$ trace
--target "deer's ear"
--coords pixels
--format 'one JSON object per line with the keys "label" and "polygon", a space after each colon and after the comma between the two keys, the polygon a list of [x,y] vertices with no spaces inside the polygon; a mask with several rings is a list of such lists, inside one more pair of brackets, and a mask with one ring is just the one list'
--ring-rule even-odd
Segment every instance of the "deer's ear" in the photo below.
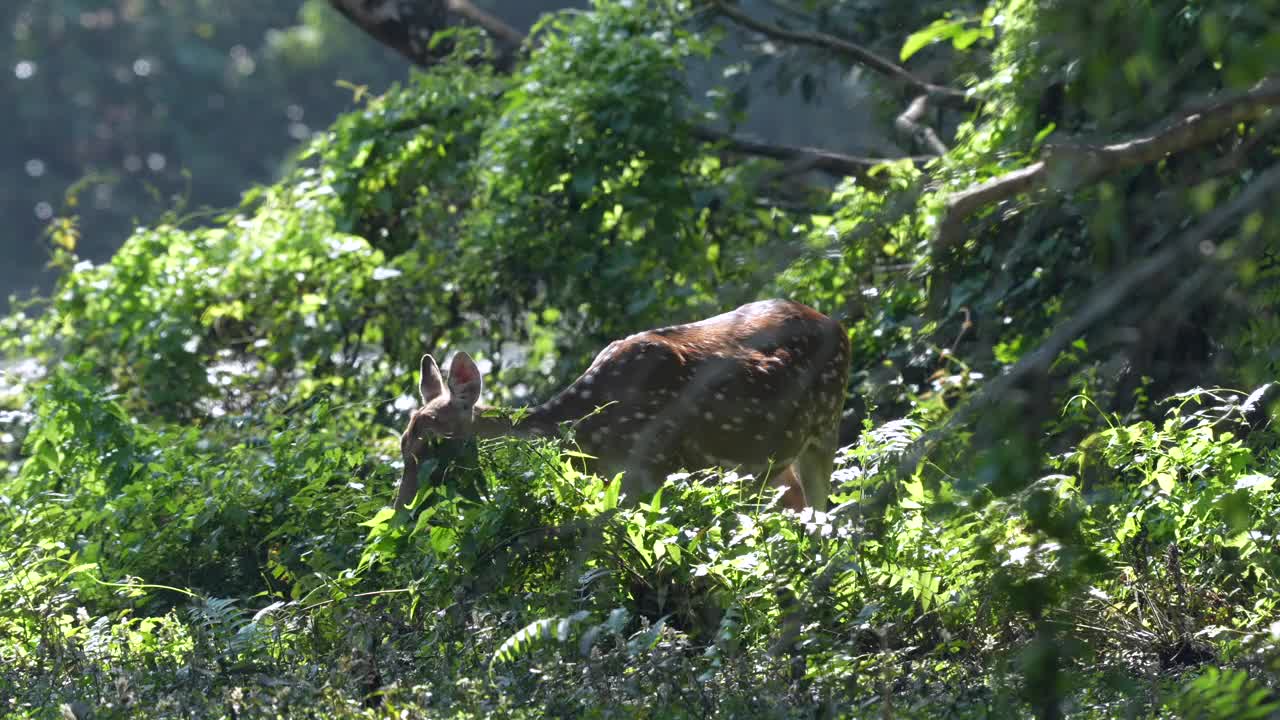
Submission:
{"label": "deer's ear", "polygon": [[426,404],[441,394],[444,389],[444,380],[437,364],[433,357],[425,353],[420,360],[420,381],[419,388],[423,403]]}
{"label": "deer's ear", "polygon": [[454,402],[460,406],[468,408],[473,406],[477,402],[482,390],[482,380],[480,371],[470,356],[466,352],[460,351],[454,355],[451,362],[448,380],[448,387]]}

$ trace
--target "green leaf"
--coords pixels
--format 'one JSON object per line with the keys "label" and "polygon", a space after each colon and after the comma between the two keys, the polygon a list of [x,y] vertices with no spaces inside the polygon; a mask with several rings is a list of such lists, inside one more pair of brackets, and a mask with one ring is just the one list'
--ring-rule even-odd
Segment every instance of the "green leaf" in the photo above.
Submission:
{"label": "green leaf", "polygon": [[939,19],[925,28],[909,35],[905,41],[900,52],[900,61],[905,61],[929,44],[947,39],[953,39],[962,32],[968,20],[951,20]]}
{"label": "green leaf", "polygon": [[674,563],[681,563],[682,553],[681,547],[674,539],[666,544],[667,553]]}
{"label": "green leaf", "polygon": [[617,508],[622,485],[621,478],[621,474],[614,477],[609,483],[606,490],[604,501],[604,510],[611,510]]}
{"label": "green leaf", "polygon": [[442,555],[453,549],[456,544],[457,536],[457,532],[452,528],[441,526],[432,526],[429,532],[430,543],[432,547],[437,553]]}
{"label": "green leaf", "polygon": [[1032,145],[1036,147],[1040,146],[1046,138],[1056,130],[1056,123],[1051,122],[1040,130],[1033,139]]}
{"label": "green leaf", "polygon": [[350,167],[358,169],[364,167],[373,150],[374,144],[373,140],[366,140],[361,143],[355,155],[350,162]]}
{"label": "green leaf", "polygon": [[960,50],[966,49],[986,34],[983,29],[978,29],[973,28],[966,29],[955,35],[952,39],[953,47]]}
{"label": "green leaf", "polygon": [[526,652],[538,641],[552,637],[559,618],[545,618],[534,621],[514,633],[500,644],[491,657],[490,664],[491,669],[496,662],[510,662]]}
{"label": "green leaf", "polygon": [[497,662],[510,662],[530,652],[539,646],[554,640],[560,643],[567,643],[571,636],[572,628],[589,617],[590,612],[582,610],[565,617],[555,617],[536,620],[513,634],[501,643],[490,658],[490,673]]}
{"label": "green leaf", "polygon": [[388,506],[381,509],[369,520],[357,524],[372,528],[380,527],[386,525],[395,514],[395,509]]}
{"label": "green leaf", "polygon": [[99,567],[98,563],[83,563],[74,566],[64,571],[60,576],[58,582],[61,583],[71,576],[83,572],[96,569]]}

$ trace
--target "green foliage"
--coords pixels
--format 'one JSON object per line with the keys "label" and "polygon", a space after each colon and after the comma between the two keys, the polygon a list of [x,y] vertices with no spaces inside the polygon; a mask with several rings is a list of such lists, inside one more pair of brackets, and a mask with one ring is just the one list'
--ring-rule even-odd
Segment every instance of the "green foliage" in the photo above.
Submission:
{"label": "green foliage", "polygon": [[[519,275],[483,278],[487,282],[498,281],[520,308],[543,299],[554,307],[569,307],[601,324],[595,337],[606,337],[639,318],[669,316],[707,298],[707,280],[714,270],[702,215],[717,178],[693,151],[687,128],[689,105],[681,71],[688,57],[708,52],[706,44],[669,20],[653,27],[654,13],[637,12],[621,3],[599,3],[594,13],[550,17],[534,30],[542,45],[537,55],[517,73],[482,149],[479,200],[489,211],[472,217],[476,241],[522,261]],[[590,245],[564,242],[568,238],[589,239]],[[560,282],[545,281],[557,274]]]}
{"label": "green foliage", "polygon": [[[381,507],[390,476],[377,456],[343,436],[364,414],[317,401],[309,409],[211,421],[201,433],[132,424],[118,402],[58,374],[40,392],[23,472],[9,485],[4,527],[19,542],[5,553],[4,599],[8,687],[27,703],[67,702],[113,677],[157,680],[196,666],[206,696],[232,698],[220,672],[252,666],[293,688],[285,697],[254,693],[237,701],[262,711],[283,701],[318,702],[329,691],[354,697],[367,664],[401,680],[383,696],[392,705],[445,702],[464,709],[537,700],[550,713],[583,702],[679,714],[681,694],[652,704],[655,685],[675,680],[718,687],[713,702],[725,714],[782,677],[765,652],[792,616],[786,596],[798,597],[807,674],[814,691],[845,703],[878,702],[884,690],[873,679],[913,657],[923,660],[906,693],[940,682],[952,690],[936,700],[999,715],[1020,702],[1010,691],[981,691],[980,667],[998,661],[1006,645],[1035,647],[1016,620],[1027,611],[1017,587],[1048,580],[1056,589],[1044,612],[1089,653],[1129,655],[1131,664],[1175,668],[1216,657],[1275,658],[1276,558],[1262,548],[1279,530],[1269,491],[1275,459],[1223,431],[1224,411],[1239,403],[1192,408],[1204,395],[1178,398],[1163,426],[1117,424],[1059,457],[1058,471],[1010,498],[972,504],[943,465],[901,475],[902,454],[920,436],[921,425],[906,420],[874,429],[840,461],[838,506],[829,517],[780,513],[767,507],[773,496],[745,477],[712,473],[672,477],[655,497],[620,506],[616,483],[580,475],[554,445],[506,441],[480,445],[476,498],[440,489],[412,525]],[[1250,675],[1224,667],[1158,696],[1180,713],[1269,712],[1269,698]],[[140,700],[176,710],[192,700],[161,682],[109,700],[125,711]],[[296,685],[320,657],[341,658],[318,692]],[[1073,517],[1075,531],[1048,530]]]}
{"label": "green foliage", "polygon": [[1280,702],[1275,701],[1273,692],[1252,679],[1244,671],[1232,670],[1221,671],[1211,667],[1201,676],[1189,681],[1183,686],[1181,695],[1168,704],[1177,717],[1196,718],[1261,718],[1272,717],[1280,708]]}
{"label": "green foliage", "polygon": [[929,44],[949,39],[956,50],[965,50],[980,39],[989,41],[994,38],[994,31],[989,22],[978,24],[974,20],[965,18],[957,19],[944,18],[936,21],[928,26],[909,35],[906,39],[899,54],[899,59],[905,61]]}
{"label": "green foliage", "polygon": [[[946,250],[931,242],[950,192],[1029,164],[1060,130],[1137,131],[1186,96],[1252,81],[1272,31],[1249,14],[1234,41],[1219,25],[1243,5],[1004,3],[929,25],[901,48],[930,56],[949,38],[983,74],[972,86],[989,104],[962,123],[954,150],[930,163],[892,162],[784,207],[765,196],[774,164],[738,161],[697,140],[684,71],[713,46],[684,2],[605,2],[543,21],[536,46],[509,77],[478,64],[475,33],[455,33],[456,55],[348,113],[303,147],[288,174],[201,229],[173,215],[137,232],[108,263],[79,262],[74,222],[56,229],[59,288],[39,310],[0,320],[0,349],[15,360],[0,395],[0,569],[0,692],[15,717],[49,717],[52,707],[94,701],[104,716],[193,715],[778,717],[845,709],[852,715],[1007,717],[1070,708],[1085,716],[1259,717],[1273,714],[1280,673],[1277,447],[1269,416],[1275,333],[1268,258],[1245,258],[1235,287],[1249,318],[1192,302],[1170,337],[1189,327],[1230,348],[1174,367],[1171,355],[1121,355],[1106,332],[1073,339],[1038,384],[1008,388],[975,423],[952,410],[1035,349],[1108,273],[1160,246],[1159,230],[1193,223],[1249,181],[1252,167],[1198,182],[1195,159],[1161,162],[1108,182],[1017,200],[972,221],[972,236]],[[400,466],[394,432],[414,402],[411,373],[421,353],[464,347],[492,365],[486,385],[499,400],[539,396],[578,372],[607,339],[769,295],[792,296],[839,317],[849,327],[856,362],[851,395],[869,405],[861,436],[839,456],[831,512],[781,512],[774,489],[725,469],[673,475],[652,498],[620,498],[620,481],[584,475],[559,440],[503,440],[454,445],[423,462],[424,487],[413,515],[387,507]],[[1170,311],[1144,319],[1138,302],[1119,310],[1114,327],[1160,330]],[[1218,239],[1271,238],[1274,218],[1262,212]],[[1230,359],[1218,373],[1258,391],[1202,390],[1213,357]],[[1049,119],[1039,99],[1061,82],[1068,108]],[[309,63],[306,32],[272,40]],[[1144,106],[1156,78],[1169,83]]]}
{"label": "green foliage", "polygon": [[[941,160],[940,182],[958,190],[1044,158],[1045,146],[1058,142],[1107,142],[1151,135],[1169,115],[1184,109],[1192,100],[1250,86],[1274,68],[1264,59],[1275,45],[1274,19],[1280,15],[1277,3],[1126,2],[1075,3],[995,2],[982,16],[981,26],[999,29],[988,71],[973,90],[987,100],[981,113],[958,127],[956,147]],[[1043,330],[1067,316],[1079,300],[1154,251],[1178,229],[1194,223],[1253,176],[1248,162],[1237,173],[1208,170],[1225,146],[1210,144],[1100,181],[1025,198],[1007,215],[980,213],[960,247],[929,254],[931,308],[956,329],[964,316],[991,318],[983,344],[1006,349],[997,359],[1011,365],[1042,336]],[[1171,394],[1199,381],[1217,344],[1241,347],[1234,339],[1242,333],[1261,339],[1269,335],[1267,261],[1248,257],[1240,264],[1238,280],[1250,290],[1230,303],[1213,302],[1211,294],[1193,294],[1150,312],[1175,290],[1169,278],[1160,279],[1108,321],[1112,327],[1134,327],[1140,334],[1135,343],[1148,355],[1143,369],[1128,376],[1104,365],[1107,351],[1086,350],[1070,359],[1074,372],[1099,371],[1089,381],[1091,393],[1106,407],[1129,408],[1138,385],[1153,384],[1157,394]],[[1259,385],[1274,377],[1256,367],[1261,352],[1247,352],[1215,369],[1230,383]],[[924,202],[922,210],[937,217],[948,189]],[[1222,247],[1236,247],[1245,233],[1238,229],[1217,240]],[[1178,269],[1189,273],[1202,258],[1193,258]],[[1258,217],[1259,228],[1275,225]]]}

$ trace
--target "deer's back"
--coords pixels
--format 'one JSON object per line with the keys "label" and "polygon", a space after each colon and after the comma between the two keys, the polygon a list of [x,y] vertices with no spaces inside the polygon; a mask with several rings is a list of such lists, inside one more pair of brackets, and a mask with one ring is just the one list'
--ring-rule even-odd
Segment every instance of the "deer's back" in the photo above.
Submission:
{"label": "deer's back", "polygon": [[802,304],[783,300],[770,300],[750,304],[703,321],[641,332],[606,346],[580,378],[535,412],[565,419],[588,416],[577,425],[577,440],[585,451],[598,457],[608,471],[641,467],[663,475],[681,467],[740,466],[757,473],[769,460],[786,465],[813,439],[837,432],[849,367],[849,344],[843,328],[835,321]]}

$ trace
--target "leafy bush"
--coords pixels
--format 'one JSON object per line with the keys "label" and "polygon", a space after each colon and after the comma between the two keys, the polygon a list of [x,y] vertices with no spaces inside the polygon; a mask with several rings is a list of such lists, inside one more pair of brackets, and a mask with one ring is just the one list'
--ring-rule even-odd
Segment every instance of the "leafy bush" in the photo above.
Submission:
{"label": "leafy bush", "polygon": [[[1009,371],[1034,353],[1059,320],[1086,302],[1100,267],[1120,266],[1105,238],[1088,230],[1163,193],[1179,197],[1170,218],[1134,217],[1134,225],[1192,223],[1246,184],[1251,170],[1227,175],[1207,194],[1172,189],[1169,164],[1134,173],[1122,195],[1105,184],[1010,202],[950,249],[933,243],[949,192],[1025,164],[1052,133],[1035,111],[1039,62],[1079,62],[1090,46],[1075,8],[1008,1],[973,21],[977,38],[992,38],[991,79],[976,88],[1005,104],[973,115],[960,128],[956,148],[925,166],[906,160],[844,182],[802,210],[757,202],[761,176],[776,167],[736,161],[697,141],[691,125],[699,112],[678,77],[686,62],[709,50],[682,3],[599,2],[593,12],[558,15],[540,27],[541,44],[510,77],[475,63],[475,35],[455,33],[458,52],[336,122],[279,183],[249,193],[211,228],[185,229],[176,217],[138,231],[108,264],[85,264],[63,249],[54,261],[68,270],[42,309],[3,319],[5,353],[37,370],[15,374],[0,391],[0,691],[15,717],[47,717],[64,704],[64,714],[784,717],[813,714],[999,716],[1263,716],[1274,711],[1278,683],[1276,433],[1269,426],[1271,348],[1234,344],[1227,355],[1242,360],[1219,374],[1254,381],[1256,392],[1190,389],[1193,374],[1214,375],[1216,353],[1180,364],[1108,353],[1104,331],[1071,338],[1030,381]],[[840,455],[830,513],[779,511],[773,491],[726,469],[671,476],[652,497],[620,498],[621,483],[582,474],[563,440],[499,440],[455,447],[423,464],[439,481],[414,515],[387,507],[398,471],[397,427],[412,404],[410,366],[424,352],[464,345],[491,365],[492,392],[499,400],[539,397],[581,368],[606,339],[760,295],[788,294],[847,321],[859,371],[850,382],[869,407]],[[1100,96],[1077,108],[1072,121],[1088,125],[1120,103],[1131,103],[1147,77],[1140,50],[1109,35],[1142,72],[1065,78]],[[1149,61],[1171,62],[1212,36],[1212,15],[1172,5],[1140,8],[1139,27],[1183,23]],[[1226,42],[1221,58],[1240,67],[1196,61],[1181,91],[1252,79],[1254,57]],[[1208,344],[1269,337],[1270,314],[1242,321],[1217,308],[1182,324],[1212,329]],[[1221,282],[1238,277],[1246,302],[1262,306],[1269,292],[1269,268],[1253,257]],[[1231,232],[1265,239],[1275,230],[1260,211]],[[1159,328],[1159,320],[1134,317],[1146,304],[1118,309],[1117,327]],[[1058,44],[1046,43],[1058,26],[1072,31]],[[1115,18],[1112,3],[1089,16]]]}

